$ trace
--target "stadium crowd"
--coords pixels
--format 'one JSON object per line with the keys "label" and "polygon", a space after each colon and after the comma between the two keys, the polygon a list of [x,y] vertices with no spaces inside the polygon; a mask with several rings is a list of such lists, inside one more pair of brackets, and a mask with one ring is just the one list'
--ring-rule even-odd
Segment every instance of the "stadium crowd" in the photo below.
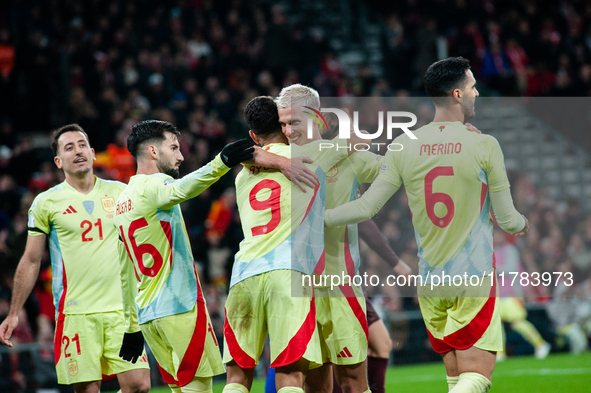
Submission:
{"label": "stadium crowd", "polygon": [[[282,87],[297,82],[315,87],[322,96],[367,96],[424,95],[419,79],[429,64],[437,60],[436,41],[445,36],[449,54],[470,58],[477,79],[502,95],[551,96],[588,96],[591,92],[591,7],[584,1],[566,1],[547,7],[535,1],[434,1],[422,2],[409,0],[393,4],[383,24],[384,76],[374,75],[366,64],[359,67],[357,75],[346,75],[335,51],[329,45],[328,33],[311,26],[290,24],[290,17],[281,6],[262,2],[197,0],[175,1],[79,1],[73,0],[15,1],[0,4],[0,186],[0,320],[8,311],[12,278],[27,238],[27,210],[38,193],[64,180],[55,166],[48,146],[40,147],[35,133],[68,123],[78,123],[86,130],[97,153],[96,173],[99,177],[127,181],[136,167],[124,144],[133,123],[150,118],[174,122],[182,132],[181,149],[186,159],[180,170],[187,174],[210,160],[230,140],[245,136],[248,129],[241,117],[244,105],[257,95],[277,96]],[[552,300],[553,288],[525,287],[526,300],[552,305],[561,300],[563,307],[551,307],[557,330],[576,323],[587,335],[591,330],[591,312],[576,311],[588,306],[591,296],[591,214],[575,200],[555,201],[545,195],[542,188],[531,183],[526,173],[513,174],[511,181],[516,208],[527,215],[531,227],[529,235],[517,242],[525,272],[574,272],[575,286],[561,290],[562,298]],[[231,177],[227,177],[183,206],[197,266],[201,271],[212,324],[221,343],[225,299],[232,260],[242,236]],[[29,301],[15,337],[19,342],[52,341],[53,307],[51,295],[51,271],[47,254],[35,293]],[[416,245],[405,194],[398,193],[375,220],[400,257],[416,270]],[[368,287],[386,313],[418,308],[416,299],[395,297]],[[366,271],[385,275],[380,259],[366,247],[362,251]],[[12,382],[24,388],[29,385],[17,360],[6,364]],[[575,310],[565,316],[565,304]]]}

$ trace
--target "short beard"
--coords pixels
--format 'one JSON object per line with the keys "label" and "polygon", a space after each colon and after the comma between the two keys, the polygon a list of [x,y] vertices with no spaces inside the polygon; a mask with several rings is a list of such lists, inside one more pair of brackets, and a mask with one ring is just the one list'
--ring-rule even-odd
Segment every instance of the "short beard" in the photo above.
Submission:
{"label": "short beard", "polygon": [[168,167],[163,165],[159,165],[157,162],[157,166],[160,172],[170,176],[175,179],[178,179],[180,175],[179,169],[175,169],[174,167]]}
{"label": "short beard", "polygon": [[76,175],[81,177],[88,173],[91,169],[90,167],[86,167],[86,168],[81,169],[75,172]]}
{"label": "short beard", "polygon": [[164,173],[172,177],[172,178],[177,179],[179,178],[180,174],[179,170],[174,168],[166,168],[165,170],[164,168]]}

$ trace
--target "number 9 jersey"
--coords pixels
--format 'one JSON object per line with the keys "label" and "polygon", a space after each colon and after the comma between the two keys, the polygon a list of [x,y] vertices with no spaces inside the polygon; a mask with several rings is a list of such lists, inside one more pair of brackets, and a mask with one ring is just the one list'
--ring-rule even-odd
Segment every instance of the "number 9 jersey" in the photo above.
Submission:
{"label": "number 9 jersey", "polygon": [[89,194],[82,194],[64,182],[38,195],[33,202],[28,215],[28,235],[33,236],[48,235],[52,269],[52,289],[56,311],[56,319],[59,314],[84,314],[122,310],[121,293],[117,247],[117,234],[112,222],[115,211],[115,202],[126,184],[105,180],[95,177],[95,186]]}
{"label": "number 9 jersey", "polygon": [[294,157],[303,156],[311,158],[314,162],[306,165],[321,179],[319,185],[314,189],[307,188],[307,192],[303,193],[298,187],[292,186],[291,182],[277,169],[254,166],[245,166],[236,178],[237,203],[245,239],[240,244],[240,249],[235,258],[230,286],[250,277],[273,270],[285,269],[298,271],[305,274],[311,274],[324,252],[324,214],[326,195],[326,174],[331,167],[348,156],[347,147],[339,145],[339,149],[321,149],[321,141],[315,141],[303,146],[275,143],[267,145],[264,149],[281,156]]}

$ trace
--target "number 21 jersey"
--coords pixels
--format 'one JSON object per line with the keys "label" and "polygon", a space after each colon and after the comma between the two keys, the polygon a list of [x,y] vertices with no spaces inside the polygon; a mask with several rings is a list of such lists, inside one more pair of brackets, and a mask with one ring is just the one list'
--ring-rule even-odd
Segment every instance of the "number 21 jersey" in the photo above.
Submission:
{"label": "number 21 jersey", "polygon": [[126,185],[120,182],[104,180],[96,177],[93,191],[83,195],[65,182],[37,195],[29,211],[28,222],[28,234],[32,236],[48,235],[53,277],[52,289],[56,314],[81,314],[122,310],[121,291],[117,245],[117,234],[112,222],[115,212],[115,201]]}

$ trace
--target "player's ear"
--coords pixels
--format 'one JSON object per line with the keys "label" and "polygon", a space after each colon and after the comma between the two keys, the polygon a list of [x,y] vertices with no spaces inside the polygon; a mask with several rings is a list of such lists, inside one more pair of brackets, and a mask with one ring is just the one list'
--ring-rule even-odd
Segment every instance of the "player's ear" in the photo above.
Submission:
{"label": "player's ear", "polygon": [[260,145],[260,141],[258,137],[256,136],[252,130],[249,130],[249,134],[251,138],[256,144]]}
{"label": "player's ear", "polygon": [[150,157],[154,159],[158,159],[158,147],[153,144],[151,144],[147,146],[147,152],[149,156]]}
{"label": "player's ear", "polygon": [[93,161],[96,160],[95,150],[92,148],[90,149],[91,151]]}
{"label": "player's ear", "polygon": [[454,89],[452,92],[452,98],[457,101],[460,101],[462,98],[463,93],[462,93],[461,89]]}
{"label": "player's ear", "polygon": [[59,169],[62,169],[62,165],[61,160],[59,156],[55,156],[54,158],[54,162]]}

